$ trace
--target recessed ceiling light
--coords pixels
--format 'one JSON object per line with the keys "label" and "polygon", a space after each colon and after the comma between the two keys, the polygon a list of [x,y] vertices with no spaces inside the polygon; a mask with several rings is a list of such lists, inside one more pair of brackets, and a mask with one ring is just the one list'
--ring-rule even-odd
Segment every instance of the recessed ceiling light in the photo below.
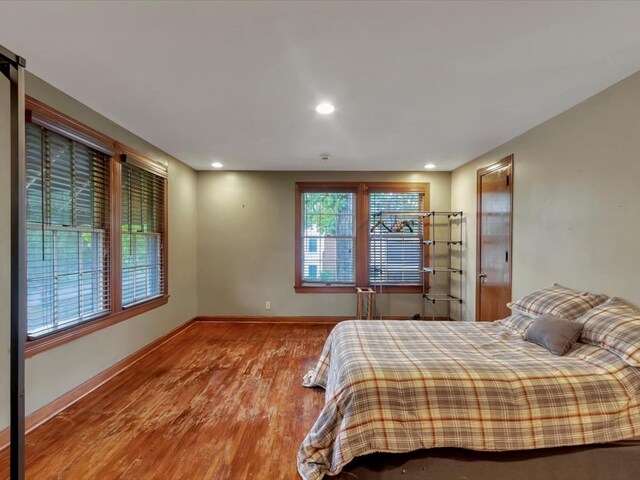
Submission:
{"label": "recessed ceiling light", "polygon": [[316,106],[316,112],[320,114],[326,115],[331,114],[335,111],[335,106],[329,103],[322,103]]}
{"label": "recessed ceiling light", "polygon": [[424,168],[427,169],[432,169],[436,168],[436,164],[432,163],[428,163],[424,165]]}
{"label": "recessed ceiling light", "polygon": [[222,168],[223,166],[224,165],[220,162],[214,162],[210,165],[214,168]]}

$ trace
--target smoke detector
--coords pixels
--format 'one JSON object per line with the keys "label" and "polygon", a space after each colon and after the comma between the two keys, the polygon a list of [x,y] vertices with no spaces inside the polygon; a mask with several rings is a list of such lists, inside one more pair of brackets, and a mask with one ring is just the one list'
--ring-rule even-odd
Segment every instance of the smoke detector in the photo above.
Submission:
{"label": "smoke detector", "polygon": [[322,153],[321,152],[320,157],[323,161],[328,161],[330,157],[330,154],[326,153]]}

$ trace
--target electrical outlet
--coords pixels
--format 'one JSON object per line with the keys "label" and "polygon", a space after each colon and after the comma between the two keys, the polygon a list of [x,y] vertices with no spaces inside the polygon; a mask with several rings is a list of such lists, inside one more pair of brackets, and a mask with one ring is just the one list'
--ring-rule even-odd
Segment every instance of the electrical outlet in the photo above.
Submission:
{"label": "electrical outlet", "polygon": [[271,303],[270,301],[266,301],[265,304],[265,309],[267,310],[271,310]]}

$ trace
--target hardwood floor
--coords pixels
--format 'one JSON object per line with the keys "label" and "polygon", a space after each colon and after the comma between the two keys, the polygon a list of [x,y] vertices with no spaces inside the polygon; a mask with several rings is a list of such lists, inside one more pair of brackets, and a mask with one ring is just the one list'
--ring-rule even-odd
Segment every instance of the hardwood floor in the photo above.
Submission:
{"label": "hardwood floor", "polygon": [[[190,479],[298,479],[295,460],[299,446],[314,422],[323,404],[324,392],[301,387],[302,374],[313,366],[332,325],[223,324],[196,323],[140,361],[27,436],[27,480]],[[0,478],[8,478],[8,448],[0,453]]]}

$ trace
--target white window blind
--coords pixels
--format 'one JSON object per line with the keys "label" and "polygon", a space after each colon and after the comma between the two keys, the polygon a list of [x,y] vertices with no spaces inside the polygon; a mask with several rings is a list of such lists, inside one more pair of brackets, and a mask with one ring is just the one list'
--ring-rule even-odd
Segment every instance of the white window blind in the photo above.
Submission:
{"label": "white window blind", "polygon": [[27,317],[29,338],[37,338],[106,314],[110,309],[109,274],[109,196],[110,190],[109,157],[103,153],[32,123],[26,123],[27,215]]}
{"label": "white window blind", "polygon": [[122,163],[122,174],[121,214],[122,222],[122,307],[128,307],[165,294],[164,264],[165,232],[165,179],[146,170],[131,164]]}
{"label": "white window blind", "polygon": [[422,212],[424,194],[411,192],[369,192],[369,259],[368,263],[369,283],[373,285],[422,285],[423,256],[422,251],[423,229],[423,219],[416,215],[402,215],[403,212]]}
{"label": "white window blind", "polygon": [[355,280],[355,211],[356,197],[355,193],[335,192],[304,192],[302,196],[301,212],[302,216],[302,279],[304,283],[329,285],[354,284]]}

